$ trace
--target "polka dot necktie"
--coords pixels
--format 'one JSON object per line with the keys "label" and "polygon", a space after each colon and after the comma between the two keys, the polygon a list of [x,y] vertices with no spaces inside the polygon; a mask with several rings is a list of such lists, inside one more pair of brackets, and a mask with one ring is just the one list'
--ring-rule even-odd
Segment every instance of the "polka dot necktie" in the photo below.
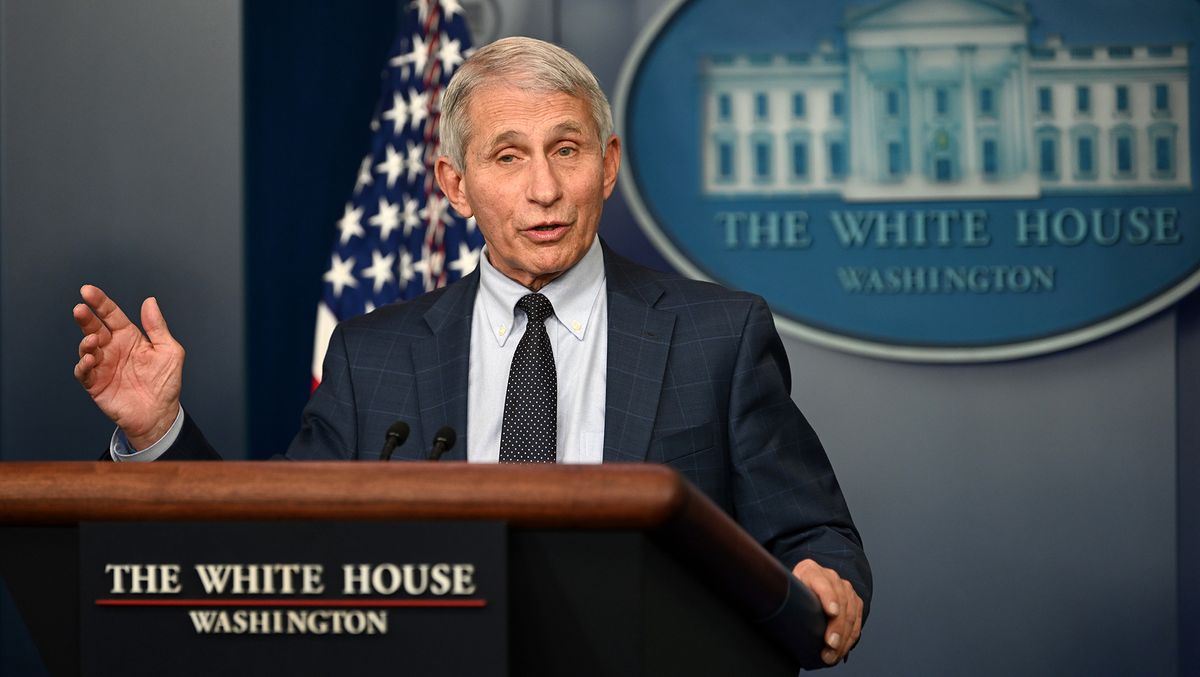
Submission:
{"label": "polka dot necktie", "polygon": [[556,448],[557,426],[557,378],[553,352],[544,321],[554,313],[551,302],[541,294],[524,295],[516,304],[528,317],[527,327],[517,346],[511,365],[503,415],[500,449],[500,463],[555,463],[557,458]]}

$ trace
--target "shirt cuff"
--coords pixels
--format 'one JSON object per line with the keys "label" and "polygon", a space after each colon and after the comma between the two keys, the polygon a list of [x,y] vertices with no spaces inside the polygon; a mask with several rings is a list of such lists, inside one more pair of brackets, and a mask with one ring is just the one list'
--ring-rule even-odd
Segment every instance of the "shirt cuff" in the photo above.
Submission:
{"label": "shirt cuff", "polygon": [[182,429],[184,418],[184,412],[181,406],[173,424],[161,438],[150,446],[143,450],[137,451],[132,448],[124,432],[119,427],[115,430],[110,443],[110,456],[114,462],[148,462],[156,460],[169,448],[174,444]]}

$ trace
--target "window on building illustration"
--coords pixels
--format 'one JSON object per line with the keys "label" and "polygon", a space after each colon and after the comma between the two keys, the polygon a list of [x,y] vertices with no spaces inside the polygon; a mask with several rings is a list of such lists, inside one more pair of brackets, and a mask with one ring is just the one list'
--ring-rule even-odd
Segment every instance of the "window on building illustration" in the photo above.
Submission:
{"label": "window on building illustration", "polygon": [[763,182],[770,181],[772,177],[772,146],[770,140],[765,138],[760,138],[753,141],[754,155],[754,174],[756,181]]}
{"label": "window on building illustration", "polygon": [[769,101],[767,93],[760,92],[755,95],[755,120],[764,121],[769,119]]}
{"label": "window on building illustration", "polygon": [[1154,113],[1169,113],[1169,85],[1160,83],[1154,85]]}
{"label": "window on building illustration", "polygon": [[985,87],[979,90],[979,112],[981,116],[995,116],[995,90],[990,87]]}
{"label": "window on building illustration", "polygon": [[948,113],[949,103],[949,99],[947,90],[943,88],[939,88],[935,90],[935,113],[940,116],[944,116]]}
{"label": "window on building illustration", "polygon": [[839,118],[843,117],[845,113],[844,108],[845,108],[844,95],[842,92],[834,92],[831,96],[831,112],[833,116]]}
{"label": "window on building illustration", "polygon": [[1174,50],[1172,46],[1168,45],[1156,45],[1147,47],[1147,55],[1156,58],[1168,58],[1174,55]]}
{"label": "window on building illustration", "polygon": [[717,104],[718,113],[717,117],[720,122],[728,122],[732,121],[732,96],[727,93],[723,93],[718,96],[718,106]]}
{"label": "window on building illustration", "polygon": [[1091,99],[1090,95],[1091,91],[1089,86],[1082,85],[1076,87],[1076,112],[1083,114],[1091,113]]}
{"label": "window on building illustration", "polygon": [[1173,146],[1172,139],[1165,135],[1161,135],[1154,138],[1154,152],[1155,172],[1159,177],[1166,178],[1173,174]]}
{"label": "window on building illustration", "polygon": [[809,174],[808,142],[798,140],[792,142],[792,170],[793,178],[803,180],[808,178]]}
{"label": "window on building illustration", "polygon": [[717,141],[717,180],[724,183],[733,182],[736,178],[735,149],[734,142],[729,139],[722,139]]}
{"label": "window on building illustration", "polygon": [[893,177],[899,177],[903,172],[903,165],[902,148],[900,143],[895,141],[890,141],[887,146],[888,174]]}
{"label": "window on building illustration", "polygon": [[792,102],[792,113],[795,118],[804,118],[806,115],[806,98],[804,93],[793,93]]}
{"label": "window on building illustration", "polygon": [[982,171],[985,177],[990,178],[994,178],[998,173],[998,149],[996,139],[984,139],[982,145]]}
{"label": "window on building illustration", "polygon": [[832,179],[840,179],[846,177],[846,160],[845,143],[841,141],[831,141],[828,146],[829,172]]}
{"label": "window on building illustration", "polygon": [[944,183],[952,181],[954,177],[953,167],[951,159],[947,157],[937,157],[934,161],[934,177],[935,181]]}
{"label": "window on building illustration", "polygon": [[1095,144],[1094,139],[1090,136],[1081,136],[1076,139],[1077,163],[1076,169],[1079,178],[1095,178]]}
{"label": "window on building illustration", "polygon": [[1109,57],[1115,59],[1128,59],[1133,57],[1133,48],[1126,46],[1116,46],[1108,48]]}
{"label": "window on building illustration", "polygon": [[1117,113],[1124,114],[1128,114],[1130,110],[1129,95],[1129,88],[1125,85],[1118,85],[1115,89],[1115,109]]}
{"label": "window on building illustration", "polygon": [[1057,137],[1052,134],[1044,134],[1039,136],[1038,145],[1039,174],[1043,179],[1054,180],[1058,179],[1058,165],[1057,161],[1058,151]]}
{"label": "window on building illustration", "polygon": [[1177,161],[1175,156],[1176,152],[1176,138],[1179,130],[1176,125],[1164,122],[1151,125],[1148,131],[1152,156],[1151,161],[1151,177],[1157,179],[1175,179]]}
{"label": "window on building illustration", "polygon": [[1053,100],[1052,89],[1049,87],[1039,87],[1037,92],[1038,100],[1038,110],[1039,114],[1048,115],[1053,115]]}
{"label": "window on building illustration", "polygon": [[1134,159],[1133,136],[1131,128],[1126,126],[1116,129],[1112,132],[1113,136],[1114,162],[1117,178],[1130,178],[1134,173]]}
{"label": "window on building illustration", "polygon": [[885,106],[886,114],[890,117],[895,117],[899,116],[900,103],[899,102],[899,92],[894,89],[887,89],[885,95]]}

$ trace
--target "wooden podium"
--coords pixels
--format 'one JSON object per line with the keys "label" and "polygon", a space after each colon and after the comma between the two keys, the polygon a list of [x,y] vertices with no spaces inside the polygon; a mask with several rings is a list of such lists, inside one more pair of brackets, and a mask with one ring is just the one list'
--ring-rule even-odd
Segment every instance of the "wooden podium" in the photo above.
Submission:
{"label": "wooden podium", "polygon": [[799,667],[818,667],[824,619],[814,600],[792,576],[705,496],[668,467],[649,465],[545,466],[446,463],[289,462],[147,463],[0,463],[0,571],[52,675],[79,674],[78,526],[81,522],[364,521],[504,521],[509,527],[509,628],[537,630],[510,633],[509,672],[513,675],[794,675]]}

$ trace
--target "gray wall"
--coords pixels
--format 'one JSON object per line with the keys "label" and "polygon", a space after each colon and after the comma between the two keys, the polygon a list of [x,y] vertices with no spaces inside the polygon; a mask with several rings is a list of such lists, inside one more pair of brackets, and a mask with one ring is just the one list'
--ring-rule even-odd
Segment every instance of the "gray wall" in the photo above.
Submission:
{"label": "gray wall", "polygon": [[[1176,321],[1171,311],[1109,339],[1056,355],[1010,363],[957,367],[908,365],[865,359],[789,341],[797,399],[825,442],[863,534],[876,574],[877,596],[863,642],[840,675],[1010,675],[1176,674],[1179,642],[1176,620]],[[131,310],[147,294],[158,294],[176,334],[190,349],[184,402],[223,450],[239,450],[244,439],[239,11],[238,2],[168,3],[149,0],[98,3],[0,0],[0,453],[5,458],[86,458],[96,453],[111,429],[70,378],[77,337],[68,315],[79,283],[92,280],[108,288]],[[610,92],[634,34],[662,2],[655,0],[573,0],[554,11],[550,0],[501,0],[504,19],[498,33],[557,38],[588,61]],[[634,248],[644,246],[619,195],[609,204],[603,233]]]}
{"label": "gray wall", "polygon": [[142,298],[156,294],[174,334],[188,347],[184,404],[202,421],[209,421],[214,444],[236,456],[245,446],[244,395],[240,3],[236,0],[198,2],[49,0],[1,0],[0,5],[0,210],[0,456],[5,459],[91,459],[100,453],[113,429],[71,377],[79,336],[69,316],[83,282],[101,285],[136,318]]}

